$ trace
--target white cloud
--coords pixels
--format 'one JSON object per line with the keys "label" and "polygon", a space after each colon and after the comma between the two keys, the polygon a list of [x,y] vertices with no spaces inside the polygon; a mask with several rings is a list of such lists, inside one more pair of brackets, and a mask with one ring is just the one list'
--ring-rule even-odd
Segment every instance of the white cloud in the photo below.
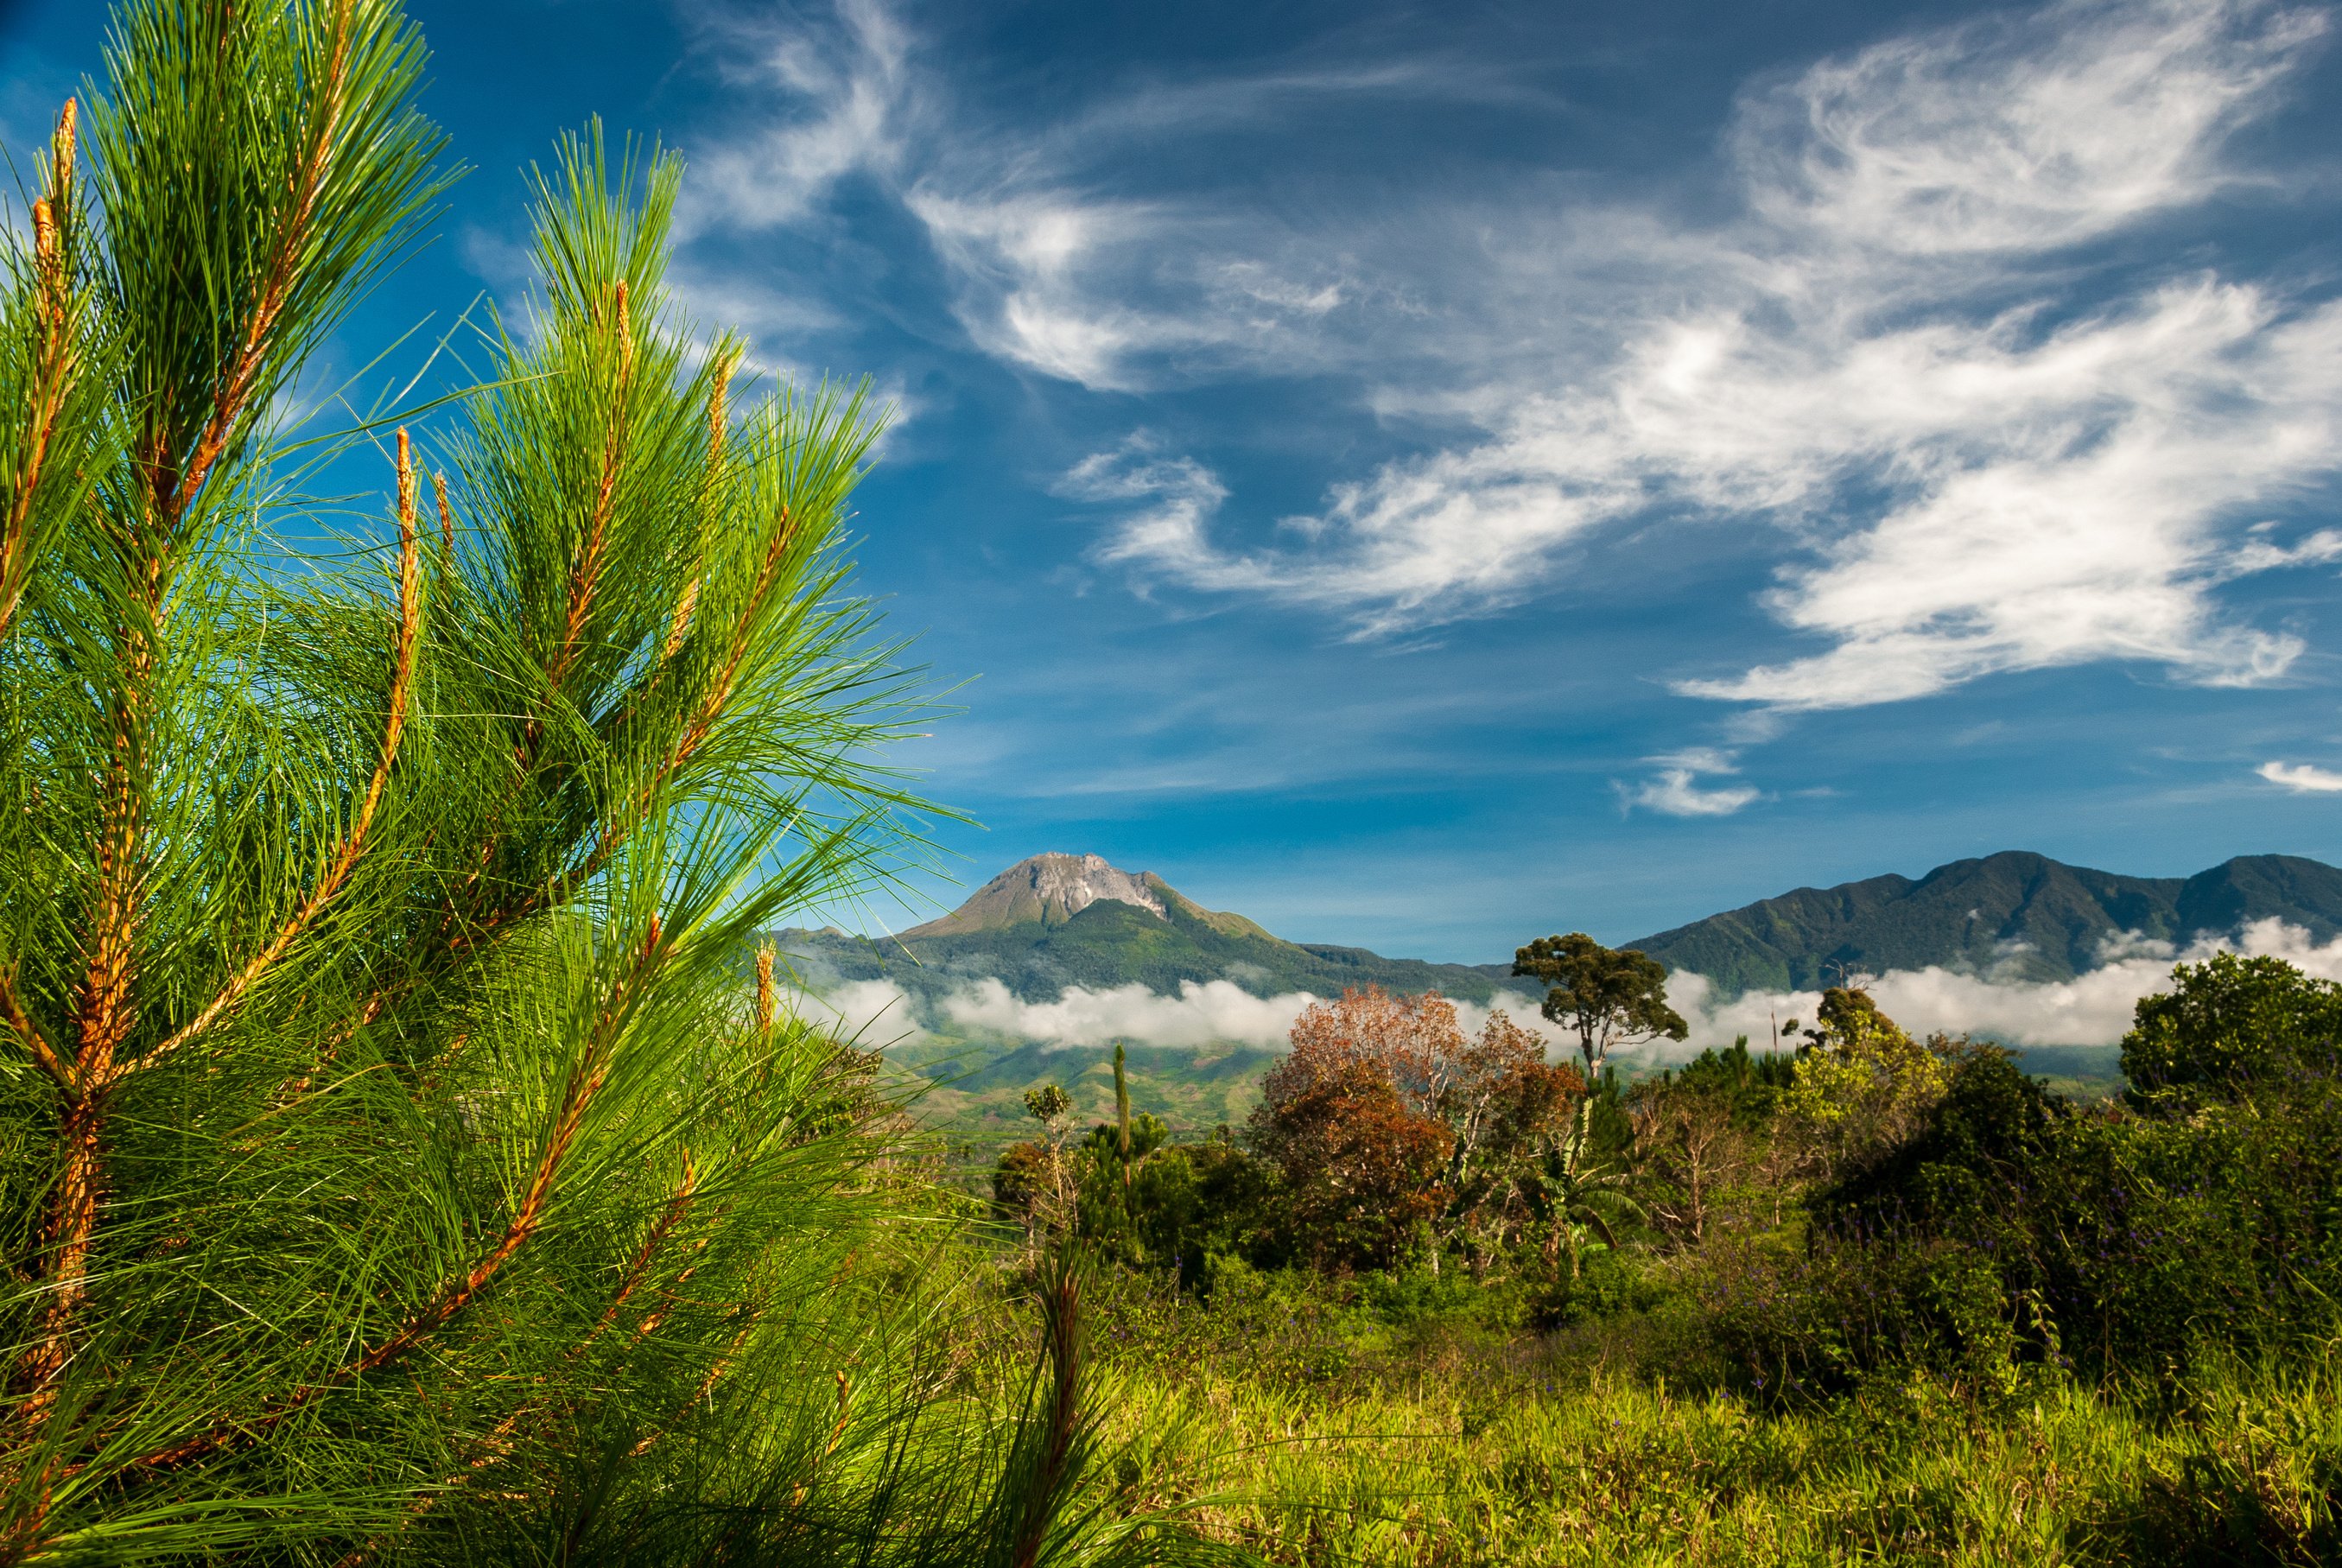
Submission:
{"label": "white cloud", "polygon": [[755,232],[802,220],[818,205],[838,182],[856,175],[886,175],[901,160],[916,116],[908,55],[913,40],[881,0],[837,0],[828,26],[744,21],[726,13],[708,14],[716,36],[711,55],[738,89],[776,91],[781,106],[770,120],[735,138],[695,145],[683,216],[686,232],[718,226]]}
{"label": "white cloud", "polygon": [[1161,994],[1138,983],[1104,990],[1067,986],[1055,1002],[1026,1002],[1016,997],[996,978],[986,978],[943,999],[942,1013],[956,1024],[1059,1045],[1101,1045],[1121,1039],[1176,1047],[1230,1042],[1262,1046],[1281,1045],[1298,1014],[1317,998],[1303,992],[1261,999],[1227,981],[1182,982],[1176,996]]}
{"label": "white cloud", "polygon": [[[1129,199],[1100,192],[1119,180],[1081,171],[1157,136],[1254,120],[1274,104],[1330,94],[1466,90],[1468,75],[1403,65],[1126,91],[1058,125],[1035,131],[973,122],[923,40],[881,0],[836,0],[830,17],[745,20],[719,12],[708,52],[752,106],[720,134],[693,144],[685,233],[748,235],[818,222],[841,183],[866,178],[921,225],[950,282],[956,316],[978,348],[1006,361],[1096,390],[1132,390],[1152,379],[1147,362],[1176,355],[1240,355],[1337,308],[1356,289],[1341,269],[1303,257],[1291,274],[1256,254],[1208,202]],[[751,277],[734,289],[772,286]]]}
{"label": "white cloud", "polygon": [[819,991],[790,990],[784,994],[790,1009],[798,1018],[866,1049],[900,1044],[924,1036],[915,1001],[895,982],[876,979],[844,983]]}
{"label": "white cloud", "polygon": [[1677,683],[1683,694],[1791,711],[1907,699],[1992,674],[2109,660],[2150,660],[2204,684],[2266,682],[2297,660],[2299,637],[2237,620],[2219,591],[2240,576],[2342,557],[2330,530],[2292,544],[2242,524],[2331,478],[2342,440],[2342,302],[2228,272],[2147,275],[2095,247],[2157,223],[2203,222],[2207,201],[2277,180],[2231,155],[2231,134],[2284,103],[2290,78],[2329,26],[2325,11],[2258,0],[2076,0],[1881,41],[1745,93],[1719,150],[1736,212],[1691,224],[1657,201],[1606,205],[1557,181],[1518,175],[1499,194],[1408,191],[1294,210],[1235,180],[1182,185],[1156,151],[1340,102],[1504,96],[1502,70],[1371,60],[1186,83],[1111,82],[1054,122],[991,122],[951,88],[949,64],[877,0],[842,0],[834,21],[734,27],[723,35],[744,91],[740,123],[696,154],[696,222],[740,235],[817,221],[840,182],[864,175],[924,228],[968,338],[1003,362],[1094,390],[1339,371],[1379,417],[1466,429],[1445,445],[1332,484],[1316,515],[1233,543],[1226,484],[1202,461],[1124,447],[1077,468],[1066,491],[1126,505],[1093,554],[1140,578],[1324,610],[1371,638],[1506,609],[1544,590],[1596,534],[1626,525],[1764,527],[1793,553],[1763,604],[1810,652]]}
{"label": "white cloud", "polygon": [[1701,774],[1734,774],[1740,772],[1736,754],[1715,748],[1694,748],[1645,759],[1660,768],[1654,776],[1632,786],[1618,781],[1612,781],[1626,810],[1640,808],[1681,817],[1709,817],[1733,814],[1760,798],[1760,792],[1751,785],[1736,784],[1701,789],[1694,781]]}
{"label": "white cloud", "polygon": [[2279,761],[2269,761],[2255,770],[2261,778],[2297,793],[2325,793],[2342,792],[2342,774],[2307,764],[2290,765]]}
{"label": "white cloud", "polygon": [[1752,177],[1758,211],[1786,230],[1807,230],[1855,247],[1937,256],[2067,245],[2107,235],[2145,214],[2202,199],[2241,177],[2217,161],[2218,138],[2267,108],[2267,96],[2327,25],[2321,13],[2247,0],[2067,0],[2026,16],[2001,15],[1935,33],[1882,43],[1846,59],[1821,62],[1788,85],[1752,100],[1736,130],[1736,153]]}
{"label": "white cloud", "polygon": [[[1729,141],[1745,215],[1716,229],[1687,230],[1641,214],[1564,214],[1600,309],[1546,364],[1454,393],[1446,406],[1477,414],[1486,436],[1336,485],[1304,544],[1244,551],[1214,544],[1208,508],[1122,525],[1103,552],[1176,582],[1339,608],[1366,636],[1516,604],[1590,531],[1666,508],[1778,524],[1810,552],[1766,599],[1777,618],[1824,650],[1735,676],[1683,682],[1685,693],[1795,710],[1915,697],[1992,673],[2112,659],[2150,659],[2204,684],[2248,684],[2281,674],[2301,652],[2297,638],[2234,623],[2216,591],[2239,574],[2332,557],[2324,534],[2294,548],[2235,534],[2240,512],[2292,496],[2333,473],[2342,423],[2342,306],[2212,274],[2133,287],[2077,248],[2263,177],[2224,159],[2227,134],[2281,101],[2283,82],[2327,25],[2323,14],[2240,0],[2087,1],[1882,43],[1746,99]],[[1651,279],[1639,296],[1592,278],[1626,258],[1645,260]],[[1607,331],[1613,347],[1575,352]]]}
{"label": "white cloud", "polygon": [[[2112,962],[2067,982],[2014,982],[1935,967],[1887,973],[1867,983],[1868,992],[1889,1016],[1912,1032],[1976,1033],[2026,1045],[2113,1044],[2130,1026],[2137,1000],[2169,989],[2172,962],[2199,962],[2220,951],[2277,956],[2318,978],[2342,981],[2342,940],[2319,945],[2303,930],[2272,919],[2248,924],[2235,940],[2207,940],[2176,954],[2168,944],[2134,936],[2109,948]],[[1689,1041],[1650,1047],[1657,1060],[1675,1060],[1746,1034],[1759,1046],[1768,1041],[1775,1021],[1813,1021],[1820,1000],[1818,992],[1752,993],[1720,1000],[1705,977],[1683,972],[1669,977],[1670,999],[1692,1027]]]}
{"label": "white cloud", "polygon": [[1654,777],[1634,786],[1617,785],[1622,800],[1629,808],[1639,807],[1670,815],[1688,817],[1723,816],[1736,813],[1759,798],[1759,790],[1745,784],[1704,789],[1696,784],[1694,769],[1681,766],[1664,768]]}
{"label": "white cloud", "polygon": [[[1320,998],[1306,992],[1258,997],[1228,981],[1183,982],[1176,994],[1159,994],[1137,983],[1113,988],[1066,987],[1052,1001],[1018,999],[1000,980],[985,977],[935,1001],[932,1018],[922,1018],[919,1003],[890,981],[855,982],[791,997],[797,1013],[868,1047],[926,1039],[930,1024],[1069,1047],[1106,1045],[1119,1041],[1179,1048],[1233,1044],[1281,1049],[1299,1013]],[[1867,980],[1867,988],[1886,1013],[1914,1033],[1977,1034],[2021,1045],[2114,1044],[2129,1027],[2139,998],[2169,989],[2173,963],[2198,963],[2221,951],[2279,957],[2316,977],[2342,982],[2342,938],[2321,945],[2301,928],[2270,918],[2248,924],[2232,939],[2203,939],[2184,949],[2133,933],[2111,939],[2103,946],[2101,966],[2067,982],[2022,982],[1999,968],[1981,974],[1935,967],[1888,972]],[[1777,1024],[1817,1017],[1819,992],[1751,992],[1722,998],[1702,975],[1680,971],[1668,978],[1670,1000],[1690,1026],[1686,1042],[1654,1042],[1636,1051],[1649,1062],[1675,1062],[1746,1034],[1761,1048]],[[1492,1009],[1501,1009],[1562,1054],[1574,1048],[1572,1038],[1540,1015],[1536,997],[1503,991],[1487,1006],[1457,1001],[1458,1022],[1467,1034],[1478,1034]]]}
{"label": "white cloud", "polygon": [[[1065,987],[1055,1000],[1029,1002],[1016,996],[999,979],[988,977],[967,984],[924,1006],[893,981],[856,981],[786,994],[796,1015],[868,1048],[926,1040],[932,1028],[975,1030],[1062,1047],[1099,1046],[1120,1041],[1182,1049],[1231,1044],[1270,1049],[1283,1048],[1296,1018],[1321,998],[1302,991],[1260,998],[1227,980],[1182,983],[1176,994],[1164,994],[1137,983],[1112,988]],[[1500,992],[1488,1005],[1455,1002],[1459,1026],[1476,1035],[1495,1010],[1506,1011],[1513,1021],[1556,1045],[1566,1043],[1558,1030],[1541,1017],[1536,998]]]}

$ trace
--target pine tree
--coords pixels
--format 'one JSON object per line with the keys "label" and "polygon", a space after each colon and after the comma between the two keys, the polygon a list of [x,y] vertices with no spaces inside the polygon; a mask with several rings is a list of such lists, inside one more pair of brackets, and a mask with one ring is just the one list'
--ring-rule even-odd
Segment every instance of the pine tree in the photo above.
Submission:
{"label": "pine tree", "polygon": [[[597,130],[568,139],[534,188],[538,286],[527,331],[485,333],[491,373],[427,434],[365,424],[322,437],[294,425],[310,356],[419,237],[447,180],[440,135],[413,105],[425,55],[392,0],[126,0],[111,35],[105,84],[60,116],[0,305],[0,1147],[8,1383],[0,1451],[0,1562],[218,1556],[252,1549],[323,1562],[735,1557],[767,1561],[965,1561],[1005,1509],[1031,1549],[1136,1539],[1066,1522],[1083,1439],[1074,1277],[1051,1286],[1048,1399],[1006,1426],[937,1405],[877,1306],[901,1293],[856,1273],[886,1203],[885,1144],[849,1053],[744,993],[754,933],[786,911],[856,891],[906,846],[907,796],[881,755],[917,711],[915,688],[850,587],[842,530],[876,425],[859,396],[743,387],[741,342],[696,335],[663,287],[676,162],[607,155]],[[305,483],[375,462],[385,513],[327,551]]]}

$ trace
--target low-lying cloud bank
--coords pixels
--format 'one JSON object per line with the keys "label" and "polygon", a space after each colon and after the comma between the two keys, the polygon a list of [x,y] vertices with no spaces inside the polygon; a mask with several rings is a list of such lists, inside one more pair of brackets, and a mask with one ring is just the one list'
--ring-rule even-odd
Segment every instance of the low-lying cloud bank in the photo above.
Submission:
{"label": "low-lying cloud bank", "polygon": [[[831,1027],[867,1046],[909,1044],[937,1029],[987,1033],[1062,1047],[1102,1046],[1118,1041],[1158,1046],[1196,1047],[1216,1043],[1271,1048],[1282,1046],[1300,1013],[1321,998],[1304,991],[1261,998],[1227,981],[1182,982],[1177,994],[1163,994],[1137,983],[1109,988],[1066,987],[1054,1001],[1030,1002],[1016,997],[999,979],[985,977],[926,1004],[889,980],[857,981],[793,997],[800,1015]],[[1496,1005],[1558,1044],[1560,1034],[1537,1015],[1535,997],[1506,994]],[[1460,1025],[1475,1034],[1485,1024],[1491,1009],[1459,1000],[1456,1004]]]}
{"label": "low-lying cloud bank", "polygon": [[[1987,1035],[2018,1046],[2114,1044],[2129,1027],[2138,998],[2168,988],[2171,968],[2177,962],[2199,962],[2220,951],[2279,957],[2322,979],[2342,979],[2342,939],[2320,945],[2304,930],[2274,918],[2250,924],[2235,939],[2203,940],[2180,950],[2172,944],[2130,937],[2110,948],[2104,965],[2067,982],[2021,982],[1930,966],[1917,971],[1891,971],[1865,984],[1884,1012],[1911,1031]],[[1755,1044],[1767,1041],[1772,1019],[1811,1021],[1819,1004],[1819,992],[1746,993],[1729,1000],[1715,998],[1706,978],[1686,974],[1674,976],[1669,985],[1675,1004],[1692,1025],[1691,1038],[1680,1051],[1729,1044],[1736,1034],[1746,1034]]]}
{"label": "low-lying cloud bank", "polygon": [[[1105,989],[1068,986],[1052,1002],[1017,999],[998,979],[986,978],[925,1003],[889,980],[857,981],[794,997],[799,1013],[870,1047],[910,1044],[936,1030],[988,1033],[1061,1047],[1101,1046],[1118,1041],[1178,1048],[1228,1043],[1270,1049],[1281,1045],[1298,1014],[1319,998],[1306,992],[1261,998],[1226,980],[1183,982],[1175,996],[1136,984]],[[2027,982],[1938,967],[1889,972],[1866,982],[1882,1009],[1911,1031],[1987,1035],[2017,1045],[2111,1045],[2128,1028],[2137,1000],[2167,986],[2171,966],[2227,952],[2281,957],[2319,978],[2342,980],[2342,939],[2320,945],[2303,929],[2272,919],[2251,924],[2232,940],[2204,940],[2186,947],[2132,936],[2109,946],[2104,965],[2068,982]],[[1744,1034],[1760,1046],[1770,1040],[1775,1022],[1815,1017],[1819,992],[1748,992],[1724,999],[1703,976],[1683,972],[1670,980],[1670,998],[1691,1027],[1688,1040],[1646,1048],[1656,1060],[1677,1060]],[[1541,1017],[1532,995],[1500,993],[1495,1004],[1556,1045],[1571,1043]],[[1459,1024],[1476,1034],[1491,1009],[1458,1001]]]}

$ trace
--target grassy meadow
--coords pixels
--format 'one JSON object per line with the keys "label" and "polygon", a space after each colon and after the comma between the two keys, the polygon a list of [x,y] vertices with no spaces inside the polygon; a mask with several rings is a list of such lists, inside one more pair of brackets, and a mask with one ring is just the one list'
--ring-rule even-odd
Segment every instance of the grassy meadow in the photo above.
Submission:
{"label": "grassy meadow", "polygon": [[1107,1477],[1134,1505],[1174,1511],[1191,1529],[1278,1563],[1431,1565],[1634,1564],[2327,1563],[2342,1546],[2342,1348],[2254,1363],[2212,1354],[2187,1375],[2100,1386],[2036,1367],[1983,1386],[1912,1369],[1881,1373],[1831,1399],[1770,1403],[1667,1370],[1693,1326],[1643,1316],[1561,1334],[1510,1333],[1456,1307],[1430,1309],[1385,1281],[1342,1292],[1266,1289],[1206,1308],[1127,1277],[1105,1283],[1096,1321],[1106,1431],[1119,1446]]}
{"label": "grassy meadow", "polygon": [[[1061,1235],[1088,1259],[1087,1331],[1105,1505],[1172,1520],[1195,1537],[1280,1563],[1319,1564],[2321,1563],[2342,1553],[2342,1100],[2326,1061],[2342,991],[2268,961],[2219,961],[2177,973],[2173,994],[2147,999],[2122,1054],[2127,1093],[2077,1102],[1991,1046],[1906,1036],[1856,992],[1838,992],[1805,1052],[1776,1059],[1720,1053],[1632,1083],[1604,1074],[1503,1183],[1476,1186],[1451,1144],[1412,1130],[1386,1080],[1356,1070],[1376,1031],[1438,1020],[1429,1004],[1357,995],[1303,1019],[1241,1134],[1181,1144],[1144,1112],[1064,1144],[1012,1148],[994,1173],[1010,1279]],[[1514,1091],[1546,1072],[1518,1043]],[[1465,1044],[1443,1103],[1455,1106],[1475,1048]],[[1437,1182],[1430,1201],[1406,1209],[1409,1180]],[[1071,1173],[1070,1191],[1038,1184],[1052,1167]],[[1036,1095],[1034,1117],[1068,1108]],[[1457,1213],[1477,1193],[1476,1229]]]}

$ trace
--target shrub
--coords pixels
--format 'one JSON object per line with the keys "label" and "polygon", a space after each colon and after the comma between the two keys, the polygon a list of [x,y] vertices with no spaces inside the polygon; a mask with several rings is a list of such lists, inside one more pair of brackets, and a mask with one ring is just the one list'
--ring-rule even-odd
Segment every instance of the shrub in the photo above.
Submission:
{"label": "shrub", "polygon": [[1658,1308],[1671,1294],[1668,1286],[1646,1263],[1631,1253],[1608,1247],[1590,1252],[1576,1277],[1561,1277],[1540,1289],[1531,1301],[1532,1322],[1544,1330],[1564,1328]]}
{"label": "shrub", "polygon": [[2184,1359],[2199,1340],[2286,1344],[2328,1330],[2342,1273],[2342,1213],[2333,1203],[2333,1172],[2342,1168],[2342,1094],[2331,1080],[2306,1076],[2257,1098],[2203,1105],[2190,1115],[2079,1112],[2022,1075],[2005,1053],[1985,1052],[1962,1065],[1920,1134],[1819,1197],[1816,1233],[1837,1245],[1959,1247],[1990,1262],[2003,1298],[2000,1312],[2027,1357],[2086,1359],[2104,1372]]}
{"label": "shrub", "polygon": [[2279,959],[2221,954],[2200,964],[2176,966],[2173,991],[2140,1001],[2133,1027],[2122,1042],[2122,1065],[2135,1106],[2184,1110],[2200,1103],[2277,1091],[2300,1075],[2331,1077],[2342,1053],[2342,985],[2311,977]]}

